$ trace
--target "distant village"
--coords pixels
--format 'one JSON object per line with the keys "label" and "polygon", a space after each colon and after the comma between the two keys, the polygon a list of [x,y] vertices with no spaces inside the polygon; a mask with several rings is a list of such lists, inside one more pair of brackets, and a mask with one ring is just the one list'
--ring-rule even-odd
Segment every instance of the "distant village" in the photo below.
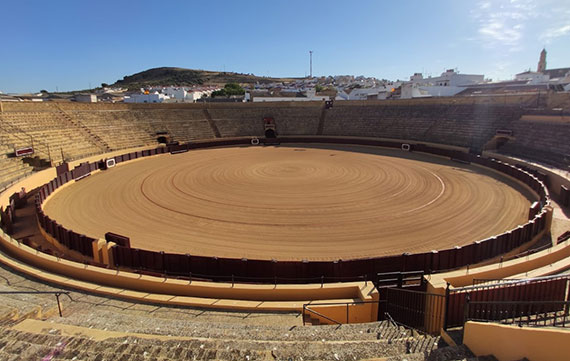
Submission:
{"label": "distant village", "polygon": [[148,103],[237,102],[321,101],[330,100],[340,101],[349,100],[370,100],[407,99],[431,97],[519,95],[521,94],[552,91],[561,92],[570,92],[570,68],[546,69],[546,50],[542,49],[536,71],[527,70],[516,75],[514,79],[507,81],[493,82],[481,74],[462,74],[456,69],[448,69],[439,76],[434,77],[430,76],[426,77],[421,73],[415,73],[406,81],[397,81],[379,80],[373,77],[342,75],[343,76],[309,77],[287,82],[243,84],[243,95],[219,96],[214,94],[223,88],[219,85],[189,87],[164,85],[149,87],[134,91],[116,87],[101,87],[91,92],[78,94],[68,97],[56,96],[44,91],[37,94],[5,94],[0,91],[0,101],[59,101]]}

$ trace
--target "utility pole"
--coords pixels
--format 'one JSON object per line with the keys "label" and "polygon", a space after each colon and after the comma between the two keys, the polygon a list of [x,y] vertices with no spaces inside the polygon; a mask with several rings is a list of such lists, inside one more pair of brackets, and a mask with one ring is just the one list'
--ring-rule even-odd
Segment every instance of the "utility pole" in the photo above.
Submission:
{"label": "utility pole", "polygon": [[310,77],[312,80],[313,75],[312,77],[312,55],[313,51],[309,51],[310,57]]}

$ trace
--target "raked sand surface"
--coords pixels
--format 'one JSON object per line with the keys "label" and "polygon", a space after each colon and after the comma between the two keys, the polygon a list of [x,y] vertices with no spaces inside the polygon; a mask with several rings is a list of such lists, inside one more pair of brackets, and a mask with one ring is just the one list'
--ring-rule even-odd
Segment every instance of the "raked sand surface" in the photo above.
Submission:
{"label": "raked sand surface", "polygon": [[375,257],[397,254],[423,252],[463,245],[501,233],[526,221],[533,195],[515,182],[484,168],[422,154],[362,146],[296,146],[273,147],[235,147],[197,150],[175,155],[166,154],[126,163],[88,177],[57,192],[44,206],[46,214],[67,228],[97,238],[103,238],[108,231],[131,237],[131,247],[174,253],[237,258],[291,260],[330,260]]}

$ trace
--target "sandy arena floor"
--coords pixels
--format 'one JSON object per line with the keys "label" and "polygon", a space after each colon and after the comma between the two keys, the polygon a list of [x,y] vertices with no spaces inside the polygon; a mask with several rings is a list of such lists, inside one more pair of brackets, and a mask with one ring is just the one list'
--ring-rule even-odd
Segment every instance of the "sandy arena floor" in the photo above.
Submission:
{"label": "sandy arena floor", "polygon": [[176,155],[163,155],[126,163],[84,179],[57,192],[44,206],[46,213],[65,227],[101,239],[108,230],[130,237],[132,247],[166,252],[236,258],[292,260],[326,260],[374,257],[396,254],[422,252],[462,245],[500,233],[525,222],[532,195],[521,186],[486,169],[420,154],[378,148],[354,146],[308,147],[300,145],[275,147],[239,147],[198,150]]}

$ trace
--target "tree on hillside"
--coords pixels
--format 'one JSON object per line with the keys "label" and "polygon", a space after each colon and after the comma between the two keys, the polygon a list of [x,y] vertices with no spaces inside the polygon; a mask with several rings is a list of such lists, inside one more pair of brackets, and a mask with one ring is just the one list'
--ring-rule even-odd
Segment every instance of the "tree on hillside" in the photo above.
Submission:
{"label": "tree on hillside", "polygon": [[245,95],[245,91],[239,84],[235,83],[226,83],[223,89],[216,91],[212,92],[212,97],[219,96]]}

